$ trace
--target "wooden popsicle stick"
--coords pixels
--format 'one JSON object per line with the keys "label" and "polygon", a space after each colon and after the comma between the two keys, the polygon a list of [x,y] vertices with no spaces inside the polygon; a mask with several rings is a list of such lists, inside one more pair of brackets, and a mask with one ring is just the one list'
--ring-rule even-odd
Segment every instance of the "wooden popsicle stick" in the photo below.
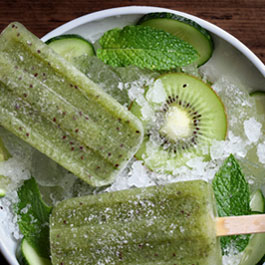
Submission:
{"label": "wooden popsicle stick", "polygon": [[217,218],[216,223],[216,230],[217,236],[226,236],[231,235],[248,234],[261,233],[265,233],[265,214],[254,214],[256,215],[237,216],[221,217]]}

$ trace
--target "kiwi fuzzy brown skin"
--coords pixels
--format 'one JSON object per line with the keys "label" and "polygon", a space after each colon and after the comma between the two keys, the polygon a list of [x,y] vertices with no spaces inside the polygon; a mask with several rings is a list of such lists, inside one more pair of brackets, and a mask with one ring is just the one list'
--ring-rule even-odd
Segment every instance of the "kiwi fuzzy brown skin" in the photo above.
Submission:
{"label": "kiwi fuzzy brown skin", "polygon": [[[212,89],[210,85],[204,82],[198,78],[187,74],[181,73],[166,73],[159,76],[156,80],[161,79],[174,74],[187,77],[187,80],[191,78],[197,82],[205,87],[204,89],[209,90],[211,95],[214,99],[219,106],[218,107],[222,117],[220,118],[221,122],[222,133],[214,137],[210,137],[210,139],[204,143],[204,142],[200,143],[200,119],[202,118],[202,114],[191,106],[192,104],[181,99],[177,95],[173,96],[167,94],[167,97],[165,101],[162,105],[162,110],[166,114],[168,110],[172,104],[181,106],[181,108],[186,107],[191,109],[186,112],[190,114],[190,118],[193,120],[194,126],[193,137],[190,137],[190,143],[184,143],[181,147],[180,143],[175,143],[165,135],[160,134],[164,141],[161,147],[163,151],[167,151],[171,154],[174,153],[176,161],[176,167],[181,166],[187,162],[187,159],[183,159],[182,152],[185,154],[191,153],[192,157],[197,156],[201,156],[202,154],[200,150],[201,145],[209,144],[213,139],[220,140],[224,140],[227,135],[227,116],[223,102],[220,99],[216,92]],[[148,155],[146,152],[146,146],[149,140],[150,135],[147,129],[145,127],[145,139],[142,145],[139,150],[135,155],[136,159],[146,161],[146,157],[148,161]],[[130,107],[130,109],[137,117],[141,119],[141,106],[134,102]],[[156,166],[145,163],[147,167],[153,171],[157,171],[165,173],[172,173],[172,171],[165,168],[163,168],[163,162],[161,167],[156,168]],[[207,105],[207,96],[204,100],[205,100]],[[207,155],[203,155],[206,159],[207,159]],[[201,95],[202,99],[205,95]],[[167,148],[163,148],[166,144]],[[198,137],[198,143],[196,142]],[[183,90],[185,87],[185,83],[184,85]],[[211,110],[214,112],[215,110]]]}

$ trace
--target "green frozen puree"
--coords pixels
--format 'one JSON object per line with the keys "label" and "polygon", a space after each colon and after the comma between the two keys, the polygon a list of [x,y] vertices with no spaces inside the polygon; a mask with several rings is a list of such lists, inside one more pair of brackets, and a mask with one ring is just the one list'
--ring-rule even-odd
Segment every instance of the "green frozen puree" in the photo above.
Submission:
{"label": "green frozen puree", "polygon": [[0,104],[0,124],[67,169],[93,186],[99,186],[106,185],[112,182],[118,171],[124,167],[138,149],[142,139],[142,127],[140,122],[127,110],[94,83],[35,36],[28,31],[20,23],[12,23],[0,34],[0,89],[1,93]]}
{"label": "green frozen puree", "polygon": [[174,183],[163,186],[156,186],[145,188],[140,188],[77,198],[66,200],[58,204],[53,210],[50,221],[50,233],[52,260],[52,264],[73,264],[77,265],[94,264],[166,264],[193,265],[221,264],[221,252],[218,239],[216,238],[214,217],[215,207],[211,187],[208,183],[199,180],[194,181]]}

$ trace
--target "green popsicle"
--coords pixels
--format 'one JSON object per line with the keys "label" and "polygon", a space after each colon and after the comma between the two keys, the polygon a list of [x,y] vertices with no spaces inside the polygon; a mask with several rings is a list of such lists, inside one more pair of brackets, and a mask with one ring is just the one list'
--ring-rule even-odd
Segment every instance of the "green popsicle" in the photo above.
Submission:
{"label": "green popsicle", "polygon": [[160,186],[140,188],[71,199],[61,202],[53,209],[50,221],[50,233],[52,260],[53,265],[62,264],[66,265],[107,264],[168,265],[176,264],[181,265],[217,265],[221,264],[221,250],[216,235],[214,218],[215,214],[215,205],[210,184],[203,181],[193,181],[181,182]]}
{"label": "green popsicle", "polygon": [[133,115],[79,71],[31,33],[22,25],[18,23],[12,23],[0,34],[0,83],[1,91],[0,124],[29,143],[36,148],[93,186],[99,186],[111,183],[118,172],[123,169],[138,149],[142,139],[142,125]]}

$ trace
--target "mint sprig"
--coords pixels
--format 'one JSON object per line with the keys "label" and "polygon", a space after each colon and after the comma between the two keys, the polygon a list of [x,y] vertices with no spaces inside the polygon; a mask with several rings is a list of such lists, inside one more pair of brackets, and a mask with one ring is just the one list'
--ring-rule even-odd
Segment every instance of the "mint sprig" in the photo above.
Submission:
{"label": "mint sprig", "polygon": [[139,26],[127,26],[122,29],[116,28],[106,32],[101,38],[100,41],[101,48],[97,50],[97,56],[105,63],[114,66],[122,66],[135,65],[141,68],[145,68],[153,70],[168,70],[188,65],[195,61],[198,57],[197,51],[189,44],[173,35],[162,30],[138,25]]}
{"label": "mint sprig", "polygon": [[33,177],[24,182],[22,186],[18,190],[19,202],[15,205],[14,209],[18,216],[18,223],[20,231],[27,240],[39,255],[44,258],[49,258],[50,254],[49,243],[49,216],[51,212],[52,208],[46,205],[43,201],[37,184]]}
{"label": "mint sprig", "polygon": [[[250,203],[250,196],[248,184],[246,181],[239,164],[232,154],[225,160],[223,165],[216,174],[213,180],[213,188],[217,204],[217,209],[219,217],[228,216],[232,216],[247,215],[251,214]],[[249,235],[242,235],[238,236],[227,236],[221,238],[221,243],[222,249],[224,254],[227,253],[227,248],[232,247],[236,249],[240,252],[244,250],[248,243],[249,239]]]}

